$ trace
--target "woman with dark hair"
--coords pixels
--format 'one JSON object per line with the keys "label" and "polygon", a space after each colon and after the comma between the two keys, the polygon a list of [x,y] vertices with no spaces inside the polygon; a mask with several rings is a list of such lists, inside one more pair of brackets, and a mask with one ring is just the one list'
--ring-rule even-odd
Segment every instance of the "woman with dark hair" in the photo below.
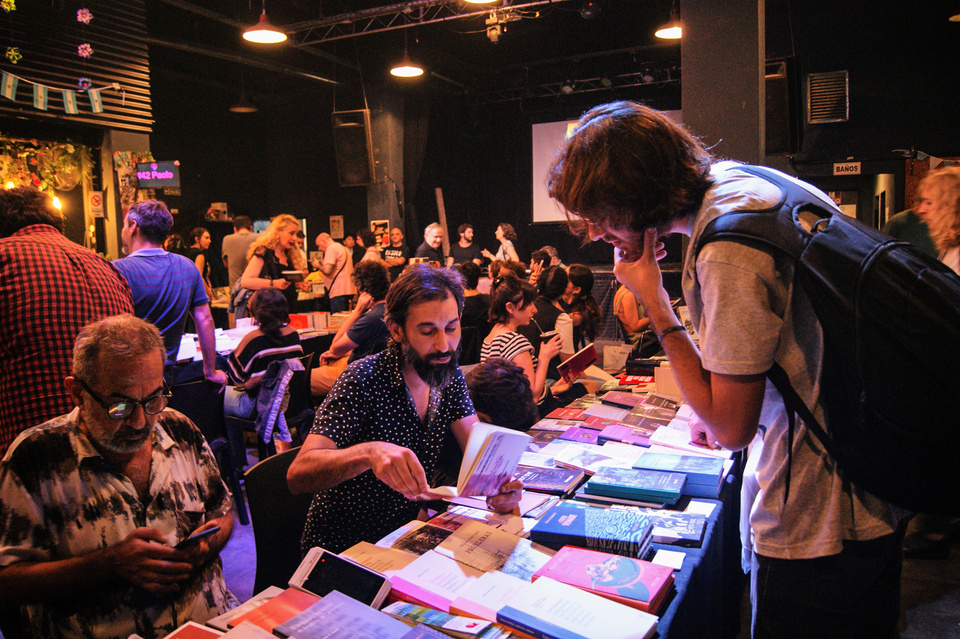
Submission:
{"label": "woman with dark hair", "polygon": [[353,260],[357,264],[366,261],[370,261],[381,262],[381,255],[377,245],[375,234],[368,229],[362,229],[357,233],[356,244],[366,250],[358,260]]}
{"label": "woman with dark hair", "polygon": [[500,242],[500,246],[496,254],[492,254],[488,250],[484,249],[482,253],[485,257],[491,260],[496,260],[520,262],[518,255],[513,243],[517,239],[517,235],[512,225],[505,223],[501,223],[497,228],[495,233],[496,239]]}
{"label": "woman with dark hair", "polygon": [[230,355],[228,373],[234,385],[225,387],[224,414],[245,418],[251,417],[255,411],[258,389],[264,373],[271,362],[303,356],[298,332],[289,325],[288,305],[284,294],[276,288],[267,287],[257,291],[252,297],[248,305],[248,310],[258,325],[257,329],[246,334]]}
{"label": "woman with dark hair", "polygon": [[210,266],[206,258],[206,252],[211,243],[211,237],[209,232],[203,227],[197,227],[192,230],[189,236],[190,246],[185,250],[184,255],[193,261],[201,274],[209,298],[213,300],[212,289],[209,278]]}
{"label": "woman with dark hair", "polygon": [[489,332],[490,328],[488,320],[490,304],[490,296],[479,292],[480,267],[474,261],[470,260],[454,266],[464,276],[464,305],[461,317],[462,336],[459,361],[461,365],[474,364],[479,363],[480,351],[480,343]]}
{"label": "woman with dark hair", "polygon": [[602,318],[602,314],[599,306],[592,294],[594,279],[592,271],[587,267],[581,264],[572,264],[567,270],[568,284],[559,302],[560,308],[570,316],[573,326],[573,345],[574,351],[581,349],[588,343],[596,340]]}
{"label": "woman with dark hair", "polygon": [[356,305],[337,331],[329,349],[320,356],[320,365],[311,370],[311,395],[324,396],[328,393],[346,365],[361,358],[378,353],[385,348],[389,340],[389,331],[384,321],[384,301],[390,285],[388,270],[381,262],[361,261],[356,265],[352,277],[359,294]]}
{"label": "woman with dark hair", "polygon": [[[562,341],[558,333],[540,344],[539,358],[529,340],[516,330],[520,327],[529,324],[536,308],[533,303],[536,296],[533,288],[530,284],[508,274],[495,280],[492,290],[489,321],[494,325],[481,346],[481,361],[501,357],[519,365],[530,382],[533,398],[540,404],[551,397],[546,381],[549,361],[561,351]],[[564,390],[568,387],[562,382],[563,386],[557,390]]]}

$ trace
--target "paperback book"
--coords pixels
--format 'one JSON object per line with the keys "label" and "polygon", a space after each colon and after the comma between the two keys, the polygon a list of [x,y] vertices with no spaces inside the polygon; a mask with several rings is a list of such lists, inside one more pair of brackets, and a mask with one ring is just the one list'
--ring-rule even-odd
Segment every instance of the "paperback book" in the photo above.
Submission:
{"label": "paperback book", "polygon": [[571,384],[576,381],[587,368],[599,360],[598,354],[592,342],[586,346],[563,362],[558,365],[557,369],[563,379]]}
{"label": "paperback book", "polygon": [[529,435],[509,429],[477,421],[473,427],[464,451],[457,487],[448,486],[433,488],[428,492],[429,496],[446,498],[458,496],[491,496],[497,494],[501,486],[511,478],[521,456],[531,439]]}
{"label": "paperback book", "polygon": [[567,441],[596,445],[598,445],[598,436],[600,431],[591,428],[579,427],[573,427],[565,431],[560,435],[560,439]]}
{"label": "paperback book", "polygon": [[680,498],[686,478],[684,474],[629,468],[614,468],[609,466],[600,468],[584,485],[585,492],[589,494],[602,495],[673,504]]}
{"label": "paperback book", "polygon": [[534,582],[514,597],[512,601],[498,612],[498,620],[503,624],[539,639],[646,639],[655,633],[657,625],[657,617],[545,577]]}
{"label": "paperback book", "polygon": [[601,399],[603,403],[623,408],[630,409],[644,403],[644,396],[630,392],[614,391],[610,391],[603,395]]}
{"label": "paperback book", "polygon": [[534,580],[547,577],[643,611],[658,614],[673,582],[673,570],[669,567],[651,563],[643,560],[569,546],[565,546],[533,576]]}
{"label": "paperback book", "polygon": [[650,438],[656,430],[641,426],[632,426],[623,424],[607,425],[598,435],[598,443],[602,445],[608,442],[620,442],[630,444],[636,446],[648,447],[650,444]]}
{"label": "paperback book", "polygon": [[273,633],[280,638],[300,639],[400,639],[409,632],[409,626],[376,609],[361,603],[337,591],[332,591],[302,612],[275,627]]}
{"label": "paperback book", "polygon": [[584,471],[567,468],[545,468],[519,465],[515,474],[515,478],[523,483],[524,489],[534,491],[557,495],[569,495],[578,486],[585,476]]}
{"label": "paperback book", "polygon": [[555,505],[543,515],[530,531],[530,539],[535,542],[558,550],[567,544],[629,557],[643,558],[648,550],[652,535],[652,526],[649,516],[636,512],[603,508],[572,501],[564,501]]}
{"label": "paperback book", "polygon": [[585,486],[581,486],[573,493],[572,498],[577,501],[602,507],[608,507],[616,505],[652,509],[661,509],[665,507],[664,503],[603,495],[589,494],[585,492]]}
{"label": "paperback book", "polygon": [[496,621],[496,614],[498,610],[509,603],[517,593],[529,584],[529,580],[522,579],[497,571],[492,571],[482,575],[479,579],[469,584],[452,602],[450,606],[451,613],[492,621]]}

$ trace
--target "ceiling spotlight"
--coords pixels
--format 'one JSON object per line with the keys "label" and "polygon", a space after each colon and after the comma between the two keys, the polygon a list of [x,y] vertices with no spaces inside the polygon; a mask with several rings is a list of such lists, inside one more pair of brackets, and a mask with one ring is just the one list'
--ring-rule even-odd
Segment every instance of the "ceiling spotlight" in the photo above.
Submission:
{"label": "ceiling spotlight", "polygon": [[245,30],[243,34],[244,39],[251,42],[263,44],[274,44],[283,42],[287,39],[287,35],[281,30],[270,23],[265,12],[265,0],[263,0],[262,11],[261,15],[257,24]]}
{"label": "ceiling spotlight", "polygon": [[676,3],[675,1],[670,12],[670,18],[668,22],[662,26],[655,32],[655,36],[662,39],[680,39],[682,35],[682,29],[677,10]]}
{"label": "ceiling spotlight", "polygon": [[599,12],[599,8],[596,1],[592,0],[585,0],[581,5],[579,11],[580,14],[583,19],[587,20],[595,18]]}
{"label": "ceiling spotlight", "polygon": [[654,82],[655,79],[648,69],[645,69],[640,79],[645,83],[649,83]]}
{"label": "ceiling spotlight", "polygon": [[565,95],[571,95],[574,91],[574,87],[572,82],[568,81],[561,86],[560,91]]}
{"label": "ceiling spotlight", "polygon": [[491,4],[497,1],[498,0],[464,0],[465,3],[470,4]]}
{"label": "ceiling spotlight", "polygon": [[610,77],[606,75],[605,75],[601,77],[600,82],[601,86],[605,87],[606,88],[610,88],[613,84],[613,83]]}

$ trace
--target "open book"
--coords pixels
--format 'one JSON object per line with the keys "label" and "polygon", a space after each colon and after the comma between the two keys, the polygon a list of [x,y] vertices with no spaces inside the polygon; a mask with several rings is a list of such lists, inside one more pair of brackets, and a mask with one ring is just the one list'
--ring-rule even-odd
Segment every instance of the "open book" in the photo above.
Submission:
{"label": "open book", "polygon": [[560,364],[557,368],[563,379],[570,383],[574,382],[589,366],[598,361],[599,357],[592,342]]}
{"label": "open book", "polygon": [[460,496],[490,496],[498,494],[500,487],[511,478],[515,472],[521,455],[532,438],[527,434],[509,429],[477,421],[473,428],[463,455],[457,486],[444,486],[431,489],[424,495],[429,498],[450,498]]}

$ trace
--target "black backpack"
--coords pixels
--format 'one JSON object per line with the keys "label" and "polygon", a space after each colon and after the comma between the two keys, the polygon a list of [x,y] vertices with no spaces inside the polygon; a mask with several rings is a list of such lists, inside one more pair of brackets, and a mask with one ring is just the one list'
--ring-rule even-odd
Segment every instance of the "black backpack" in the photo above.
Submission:
{"label": "black backpack", "polygon": [[[778,185],[784,195],[777,205],[766,210],[725,214],[709,222],[698,243],[697,252],[708,242],[722,239],[777,248],[796,259],[795,281],[809,297],[822,327],[825,347],[821,392],[827,429],[821,426],[793,389],[785,372],[777,363],[767,374],[784,398],[790,418],[791,441],[796,413],[821,441],[847,480],[894,504],[914,511],[950,514],[960,513],[960,278],[946,266],[912,247],[835,211],[833,204],[779,173],[762,167],[742,166],[737,168]],[[803,210],[819,218],[810,233],[800,225],[798,215]]]}

